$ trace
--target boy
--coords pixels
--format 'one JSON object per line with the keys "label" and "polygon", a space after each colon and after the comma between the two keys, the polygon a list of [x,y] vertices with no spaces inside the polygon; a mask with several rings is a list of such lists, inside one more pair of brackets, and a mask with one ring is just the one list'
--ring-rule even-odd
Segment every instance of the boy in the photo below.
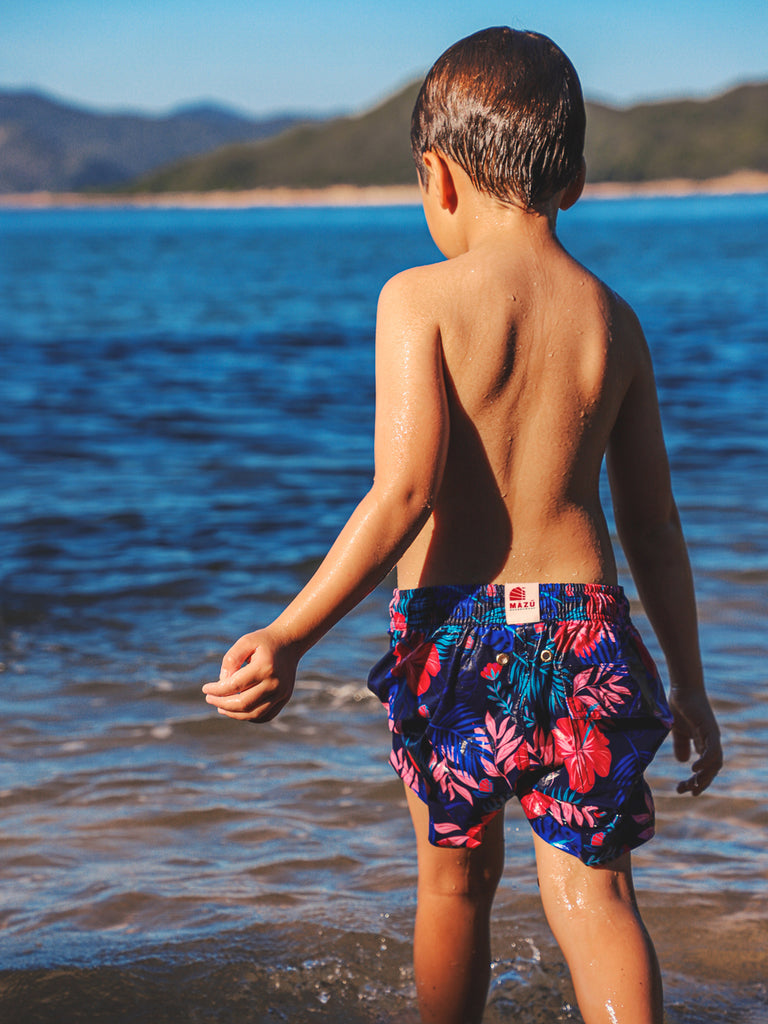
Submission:
{"label": "boy", "polygon": [[[480,1021],[489,985],[489,912],[503,865],[503,804],[515,793],[532,824],[544,911],[569,964],[585,1024],[660,1024],[663,1015],[657,961],[634,902],[630,851],[653,835],[653,805],[642,772],[672,725],[677,757],[687,761],[692,740],[700,757],[678,791],[699,794],[722,765],[718,732],[703,684],[691,574],[670,484],[650,359],[640,327],[628,306],[566,253],[555,236],[556,214],[576,202],[584,185],[584,107],[577,75],[565,55],[545,36],[498,27],[478,33],[450,47],[429,72],[413,111],[412,141],[428,228],[447,261],[398,274],[382,289],[377,318],[375,480],[312,580],[271,626],[241,638],[224,657],[220,681],[204,686],[208,701],[229,717],[266,723],[279,713],[292,695],[298,658],[398,564],[398,587],[391,608],[391,651],[372,671],[369,684],[389,709],[394,765],[403,779],[417,839],[419,875],[413,962],[423,1022],[455,1024]],[[599,472],[606,453],[618,530],[641,597],[667,660],[671,685],[669,706],[652,663],[630,621],[599,499]]]}

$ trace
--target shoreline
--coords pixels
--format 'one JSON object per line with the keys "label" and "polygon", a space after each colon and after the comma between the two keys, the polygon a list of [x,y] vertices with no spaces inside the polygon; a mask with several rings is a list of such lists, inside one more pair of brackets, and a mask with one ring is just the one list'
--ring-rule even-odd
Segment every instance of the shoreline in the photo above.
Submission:
{"label": "shoreline", "polygon": [[[106,208],[152,208],[237,209],[278,207],[419,205],[420,199],[417,185],[371,186],[354,186],[338,185],[317,189],[266,188],[252,190],[166,193],[149,193],[126,195],[39,191],[35,192],[0,194],[0,209]],[[588,183],[584,191],[584,199],[659,198],[704,195],[768,194],[768,172],[739,171],[728,175],[704,180],[680,178],[628,183],[616,182]]]}

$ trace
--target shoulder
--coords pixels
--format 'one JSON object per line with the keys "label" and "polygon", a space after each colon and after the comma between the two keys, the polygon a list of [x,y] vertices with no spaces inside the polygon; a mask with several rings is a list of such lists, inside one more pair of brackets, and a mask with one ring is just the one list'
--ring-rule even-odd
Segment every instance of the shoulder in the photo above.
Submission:
{"label": "shoulder", "polygon": [[441,283],[441,263],[411,268],[399,273],[387,281],[380,292],[377,311],[377,329],[379,334],[394,330],[398,332],[428,329],[438,325],[441,319],[441,296],[445,290]]}
{"label": "shoulder", "polygon": [[402,271],[388,280],[381,290],[379,298],[379,308],[387,308],[397,304],[416,305],[423,305],[430,300],[434,301],[434,296],[445,276],[447,262],[413,267]]}
{"label": "shoulder", "polygon": [[642,328],[638,317],[631,305],[620,295],[604,282],[598,278],[593,278],[596,299],[616,341],[624,341],[630,344],[637,344],[644,340]]}
{"label": "shoulder", "polygon": [[630,379],[636,372],[650,367],[650,355],[644,333],[639,318],[630,304],[620,295],[599,279],[594,278],[595,297],[606,325],[609,342],[625,373]]}

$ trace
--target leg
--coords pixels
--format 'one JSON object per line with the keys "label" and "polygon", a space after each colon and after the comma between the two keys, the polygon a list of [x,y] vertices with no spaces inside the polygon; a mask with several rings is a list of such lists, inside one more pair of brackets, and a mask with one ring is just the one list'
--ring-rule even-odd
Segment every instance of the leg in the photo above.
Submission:
{"label": "leg", "polygon": [[418,896],[414,943],[414,969],[422,1024],[479,1024],[486,1002],[490,973],[490,913],[494,895],[503,870],[503,810],[491,821],[481,846],[470,849],[435,847],[428,843],[428,811],[425,804],[407,787],[406,793],[416,835],[418,854]]}
{"label": "leg", "polygon": [[639,914],[632,883],[630,854],[626,854],[604,867],[588,867],[577,858],[550,845],[534,834],[541,896],[547,919],[568,963],[582,1016],[586,1024],[663,1024],[661,977],[654,949]]}

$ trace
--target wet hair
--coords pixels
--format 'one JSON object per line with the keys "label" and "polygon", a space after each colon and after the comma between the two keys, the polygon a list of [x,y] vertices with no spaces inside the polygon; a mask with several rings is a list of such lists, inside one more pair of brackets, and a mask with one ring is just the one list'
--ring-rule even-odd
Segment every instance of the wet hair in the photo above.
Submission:
{"label": "wet hair", "polygon": [[577,178],[582,164],[586,117],[579,77],[569,59],[551,39],[538,33],[499,27],[485,29],[457,42],[438,58],[426,77],[415,104],[411,124],[411,146],[421,182],[426,185],[428,174],[422,154],[433,149],[454,160],[469,176],[475,188],[506,203],[522,203],[527,209],[550,198]]}

